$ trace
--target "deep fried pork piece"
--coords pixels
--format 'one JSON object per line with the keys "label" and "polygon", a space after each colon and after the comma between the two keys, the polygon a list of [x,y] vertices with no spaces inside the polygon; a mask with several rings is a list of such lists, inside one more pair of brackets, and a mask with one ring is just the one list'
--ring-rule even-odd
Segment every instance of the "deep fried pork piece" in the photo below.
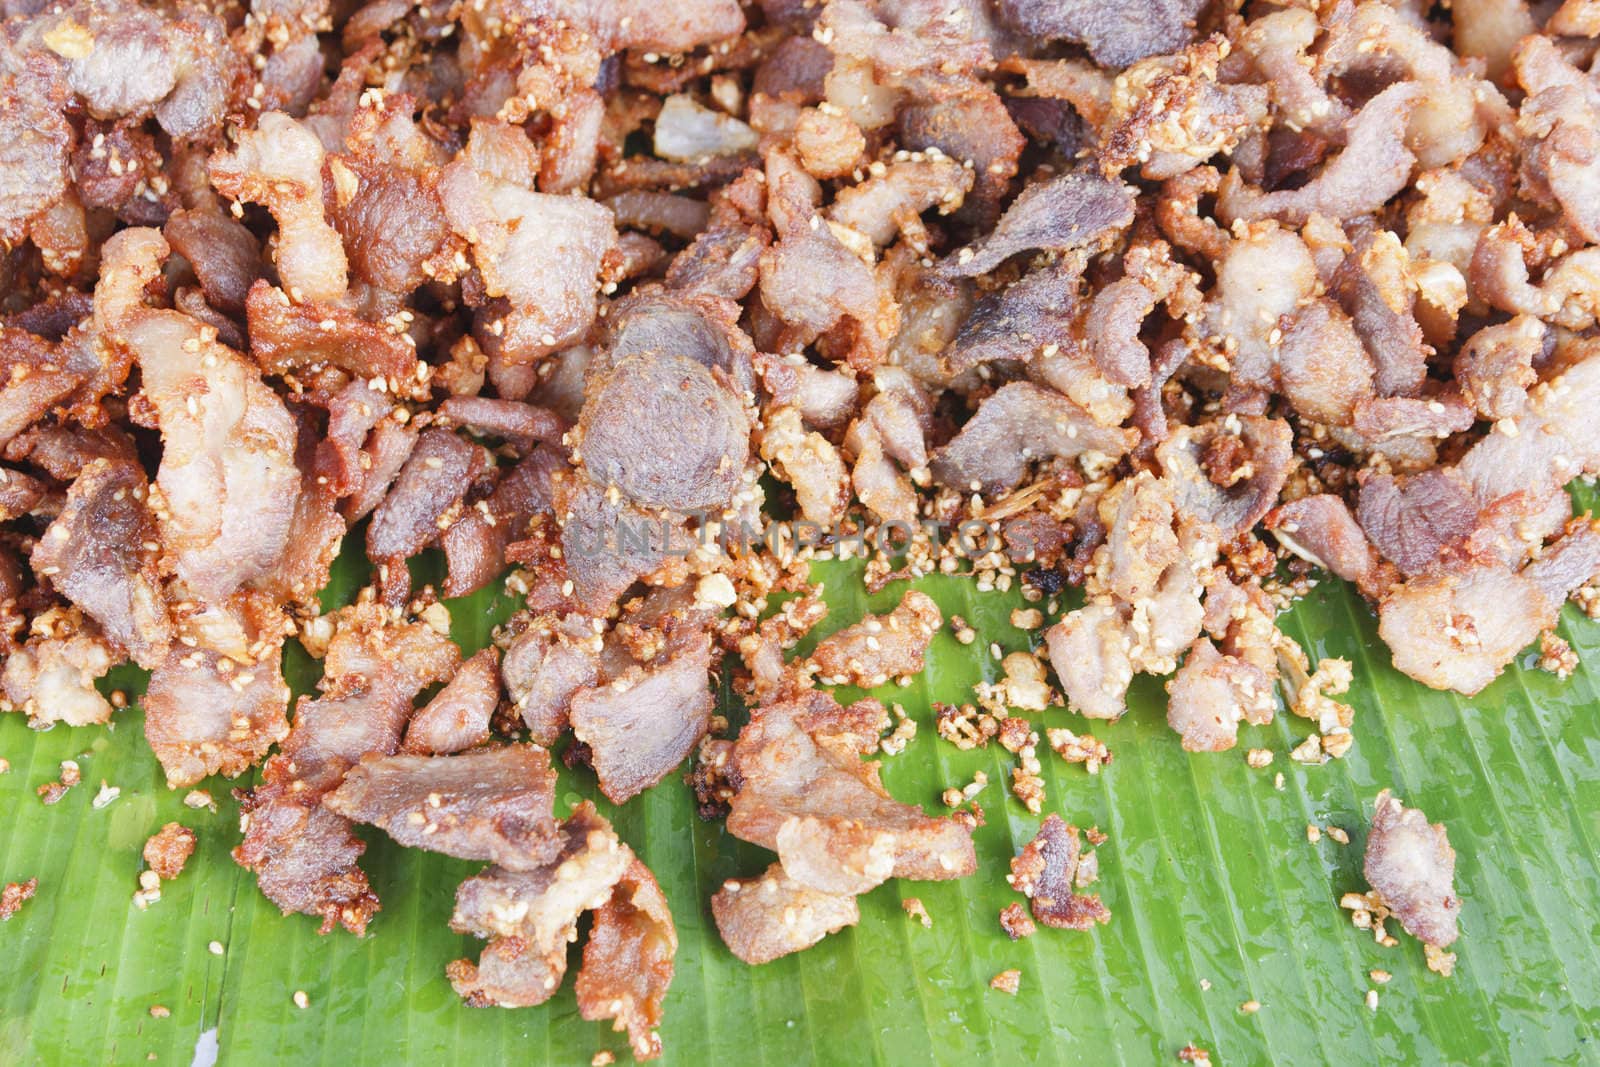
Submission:
{"label": "deep fried pork piece", "polygon": [[588,746],[602,792],[613,802],[620,804],[662,780],[686,758],[707,731],[714,703],[710,688],[711,642],[707,634],[664,656],[660,663],[632,667],[604,683],[578,690],[570,700],[570,719],[575,738]]}
{"label": "deep fried pork piece", "polygon": [[859,909],[854,894],[825,892],[807,887],[786,875],[782,864],[774,863],[759,879],[727,881],[712,897],[711,906],[720,936],[733,954],[747,964],[758,965],[813,946],[829,934],[859,922]]}
{"label": "deep fried pork piece", "polygon": [[922,671],[927,648],[943,622],[942,614],[930,596],[917,590],[909,590],[891,613],[881,616],[869,615],[860,622],[830,635],[819,643],[808,661],[825,684],[848,684],[871,688],[887,684],[891,679],[912,676]]}
{"label": "deep fried pork piece", "polygon": [[0,673],[0,687],[9,706],[28,715],[30,725],[42,728],[59,721],[74,727],[108,722],[112,708],[94,685],[117,661],[107,643],[91,628],[77,626],[69,616],[62,616],[57,625],[10,652]]}
{"label": "deep fried pork piece", "polygon": [[[844,708],[825,694],[811,691],[757,709],[737,740],[731,758],[730,778],[737,786],[727,827],[735,836],[775,850],[791,875],[808,874],[823,889],[855,892],[875,875],[937,880],[960,877],[976,868],[970,828],[957,820],[933,818],[890,797],[879,779],[879,765],[859,758],[875,748],[884,717],[882,706],[867,700]],[[891,864],[879,863],[885,836],[891,838]]]}
{"label": "deep fried pork piece", "polygon": [[1137,443],[1137,430],[1103,426],[1075,402],[1055,390],[1023,382],[1009,383],[987,398],[957,436],[934,456],[932,474],[943,484],[969,492],[992,494],[1012,489],[1023,480],[1030,460],[1054,457],[1075,459],[1089,450],[1118,458]]}
{"label": "deep fried pork piece", "polygon": [[626,1030],[637,1061],[655,1058],[661,1052],[661,1040],[656,1031],[661,1023],[662,1003],[673,976],[678,939],[667,901],[651,871],[634,858],[612,891],[611,899],[596,910],[576,981],[576,994],[581,1016],[586,1019],[613,1019],[616,1030]]}
{"label": "deep fried pork piece", "polygon": [[546,863],[518,873],[494,866],[460,884],[450,926],[455,930],[491,940],[478,964],[459,959],[448,966],[447,973],[455,990],[473,1006],[527,1007],[544,1002],[555,993],[566,973],[566,945],[576,937],[576,923],[583,912],[604,907],[636,859],[592,806],[585,801],[559,826],[556,854]]}
{"label": "deep fried pork piece", "polygon": [[1065,251],[1082,248],[1095,249],[1130,224],[1133,217],[1133,196],[1131,188],[1089,172],[1071,172],[1024,190],[1000,218],[993,231],[946,263],[945,269],[967,276],[988,272],[1012,255],[1029,250]]}
{"label": "deep fried pork piece", "polygon": [[222,652],[176,644],[153,672],[144,698],[146,739],[161,762],[169,787],[178,788],[193,785],[212,773],[235,778],[260,761],[274,744],[288,736],[289,689],[281,673],[282,640],[269,640],[252,648],[231,648]]}
{"label": "deep fried pork piece", "polygon": [[143,471],[133,463],[96,459],[85,466],[69,488],[64,508],[38,543],[31,558],[35,571],[98,623],[108,642],[124,651],[139,665],[153,669],[165,656],[172,637],[157,566],[156,528],[147,506],[148,487]]}
{"label": "deep fried pork piece", "polygon": [[347,772],[341,785],[322,799],[324,807],[353,821],[378,826],[401,844],[467,859],[489,860],[509,870],[531,870],[551,860],[558,848],[552,809],[556,777],[545,750],[533,745],[505,745],[450,756],[369,755]]}
{"label": "deep fried pork piece", "polygon": [[176,822],[169,822],[145,843],[142,854],[146,865],[164,881],[176,879],[195,850],[197,838],[193,830]]}
{"label": "deep fried pork piece", "polygon": [[1045,39],[1062,39],[1084,44],[1097,62],[1108,67],[1123,67],[1151,55],[1177,50],[1193,37],[1195,21],[1205,7],[1203,0],[1157,0],[1153,2],[1074,0],[1004,0],[998,6],[1000,17],[1017,32]]}
{"label": "deep fried pork piece", "polygon": [[1012,861],[1008,882],[1030,899],[1033,918],[1049,927],[1084,930],[1109,921],[1110,913],[1097,895],[1076,893],[1080,865],[1084,862],[1078,829],[1064,822],[1059,815],[1051,814],[1045,818],[1037,834]]}
{"label": "deep fried pork piece", "polygon": [[347,771],[367,755],[388,755],[397,751],[416,694],[429,684],[447,679],[460,662],[456,646],[422,623],[396,621],[386,609],[372,602],[346,608],[336,617],[317,698],[300,698],[292,730],[263,770],[262,783],[241,800],[247,826],[245,840],[234,852],[235,861],[258,875],[262,891],[286,913],[299,912],[320,917],[324,934],[337,923],[360,935],[379,904],[356,862],[366,846],[353,834],[348,820],[321,806],[321,799],[339,787]]}
{"label": "deep fried pork piece", "polygon": [[497,704],[500,691],[498,654],[493,647],[484,649],[465,661],[443,689],[413,716],[407,727],[402,750],[412,754],[450,754],[470,749],[487,741],[490,735],[490,721]]}
{"label": "deep fried pork piece", "polygon": [[1462,904],[1454,889],[1455,851],[1450,847],[1443,823],[1430,824],[1420,810],[1408,809],[1386,789],[1377,796],[1362,868],[1367,881],[1407,932],[1431,946],[1444,949],[1458,938],[1457,920]]}
{"label": "deep fried pork piece", "polygon": [[1260,667],[1233,656],[1221,654],[1210,640],[1200,639],[1192,645],[1182,666],[1167,685],[1169,696],[1167,722],[1182,738],[1182,747],[1187,751],[1222,751],[1235,746],[1239,722],[1246,721],[1256,725],[1270,722],[1274,711],[1272,678]]}

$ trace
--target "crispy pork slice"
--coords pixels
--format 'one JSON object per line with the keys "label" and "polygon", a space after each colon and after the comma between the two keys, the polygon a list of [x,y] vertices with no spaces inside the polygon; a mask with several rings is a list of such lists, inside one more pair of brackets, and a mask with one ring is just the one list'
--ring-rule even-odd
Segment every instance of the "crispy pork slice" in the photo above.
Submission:
{"label": "crispy pork slice", "polygon": [[143,471],[134,463],[97,458],[89,462],[69,488],[65,507],[40,539],[30,559],[35,570],[95,621],[109,642],[147,669],[154,668],[164,657],[171,640],[170,626],[156,565],[159,549],[155,524],[147,505],[148,485]]}
{"label": "crispy pork slice", "polygon": [[1386,789],[1378,795],[1366,847],[1363,868],[1366,879],[1407,932],[1430,945],[1443,949],[1458,938],[1457,922],[1462,903],[1454,888],[1455,853],[1449,844],[1444,824],[1431,824],[1420,810],[1407,808]]}
{"label": "crispy pork slice", "polygon": [[667,901],[651,871],[641,862],[633,858],[605,905],[597,908],[576,981],[576,996],[583,1019],[613,1019],[617,1030],[626,1030],[637,1061],[653,1059],[661,1053],[661,1040],[657,1031],[661,1021],[662,1002],[673,977],[678,938]]}
{"label": "crispy pork slice", "polygon": [[463,959],[450,964],[447,972],[456,991],[474,1006],[524,1007],[544,1002],[557,990],[566,972],[566,945],[576,937],[576,923],[584,911],[600,908],[610,900],[614,887],[628,872],[635,858],[591,804],[584,801],[558,829],[559,852],[545,864],[520,873],[493,866],[461,883],[450,925],[455,930],[491,940],[479,965]]}
{"label": "crispy pork slice", "polygon": [[258,659],[248,662],[209,649],[191,648],[177,643],[153,672],[143,701],[146,739],[162,765],[169,787],[178,788],[193,785],[212,773],[235,778],[264,758],[271,746],[289,735],[288,710],[290,692],[281,672],[281,643],[271,642]]}
{"label": "crispy pork slice", "polygon": [[11,652],[0,672],[0,688],[10,706],[28,715],[30,727],[45,728],[58,721],[78,727],[108,722],[113,709],[94,685],[117,662],[106,642],[92,629],[74,629],[69,626],[56,633],[31,637],[25,644]]}
{"label": "crispy pork slice", "polygon": [[339,787],[347,771],[368,754],[389,755],[398,749],[414,698],[426,685],[447,679],[460,662],[455,645],[422,623],[401,621],[378,603],[362,602],[345,609],[336,617],[317,698],[300,698],[294,724],[279,753],[267,761],[260,784],[241,801],[246,839],[232,852],[236,862],[257,873],[263,892],[286,913],[300,912],[321,917],[323,934],[339,923],[360,936],[380,904],[356,862],[366,846],[353,834],[349,820],[320,805],[322,798]]}
{"label": "crispy pork slice", "polygon": [[1076,893],[1075,887],[1079,882],[1079,868],[1083,861],[1079,830],[1052,813],[1043,821],[1037,834],[1011,862],[1011,873],[1007,878],[1013,887],[1030,898],[1032,914],[1040,923],[1051,927],[1084,930],[1109,921],[1110,913],[1097,895]]}
{"label": "crispy pork slice", "polygon": [[561,624],[548,617],[537,619],[518,635],[507,649],[500,669],[512,707],[522,718],[534,742],[549,747],[567,729],[573,695],[599,681],[601,639],[581,616],[572,613]]}
{"label": "crispy pork slice", "polygon": [[1126,693],[1135,671],[1131,656],[1131,644],[1121,612],[1112,603],[1092,603],[1069,613],[1046,632],[1046,643],[1050,659],[1072,708],[1088,718],[1114,720],[1126,712]]}
{"label": "crispy pork slice", "polygon": [[490,721],[497,705],[500,691],[498,653],[492,646],[482,650],[463,663],[455,675],[431,701],[414,715],[407,728],[402,750],[414,754],[450,754],[470,749],[487,741],[490,735]]}
{"label": "crispy pork slice", "polygon": [[144,391],[162,435],[163,450],[150,507],[157,517],[166,561],[191,595],[218,604],[245,583],[269,573],[284,553],[300,489],[301,475],[294,462],[298,428],[279,397],[245,358],[216,340],[216,331],[179,312],[148,308],[140,302],[144,286],[158,275],[170,249],[156,230],[130,229],[117,233],[105,246],[101,282],[96,286],[95,317],[111,337],[136,352]]}
{"label": "crispy pork slice", "polygon": [[347,772],[341,786],[323,798],[323,806],[353,821],[378,826],[403,845],[466,859],[489,860],[511,870],[529,870],[548,862],[559,848],[552,810],[556,777],[546,751],[534,745],[518,744],[478,749],[461,755],[369,755]]}
{"label": "crispy pork slice", "polygon": [[[917,879],[953,879],[970,873],[977,867],[969,826],[953,819],[928,817],[919,808],[893,800],[879,779],[880,764],[859,758],[875,747],[885,712],[875,701],[862,701],[845,709],[825,693],[810,691],[757,709],[740,734],[731,756],[729,777],[736,785],[727,827],[737,837],[779,851],[780,861],[787,862],[782,845],[802,854],[791,874],[820,870],[830,854],[837,858],[817,880],[834,885],[865,881],[881,834],[893,835],[893,876]],[[791,820],[812,820],[806,827],[784,829]]]}
{"label": "crispy pork slice", "polygon": [[773,863],[761,877],[753,880],[729,880],[712,898],[712,911],[719,933],[731,952],[746,964],[759,965],[815,945],[826,936],[858,922],[861,914],[854,894],[832,893],[809,888],[787,876],[781,863]]}
{"label": "crispy pork slice", "polygon": [[928,595],[917,590],[909,590],[891,613],[881,616],[869,615],[861,621],[823,639],[809,658],[824,684],[848,684],[871,688],[888,684],[889,680],[916,675],[924,669],[926,651],[944,619],[937,605]]}
{"label": "crispy pork slice", "polygon": [[1026,188],[1005,211],[992,231],[945,263],[944,270],[969,277],[990,271],[1012,255],[1028,250],[1064,251],[1094,247],[1129,226],[1133,219],[1134,190],[1125,184],[1087,170],[1070,172]]}
{"label": "crispy pork slice", "polygon": [[613,679],[580,690],[571,698],[570,715],[574,736],[589,747],[602,792],[618,805],[662,780],[687,757],[707,731],[714,703],[710,688],[711,640],[707,633],[655,664],[634,666]]}
{"label": "crispy pork slice", "polygon": [[1122,456],[1137,443],[1137,430],[1099,425],[1081,406],[1059,392],[1026,382],[1014,382],[1003,386],[987,398],[957,436],[936,453],[930,469],[940,483],[965,492],[997,493],[1014,488],[1024,478],[1030,461],[1053,457],[1074,458],[1091,451],[1114,457]]}
{"label": "crispy pork slice", "polygon": [[1212,642],[1203,638],[1193,644],[1182,666],[1167,684],[1169,699],[1167,721],[1181,737],[1182,748],[1189,752],[1221,751],[1234,747],[1239,723],[1243,721],[1259,724],[1270,722],[1273,715],[1273,681],[1262,668],[1236,657],[1220,653]]}

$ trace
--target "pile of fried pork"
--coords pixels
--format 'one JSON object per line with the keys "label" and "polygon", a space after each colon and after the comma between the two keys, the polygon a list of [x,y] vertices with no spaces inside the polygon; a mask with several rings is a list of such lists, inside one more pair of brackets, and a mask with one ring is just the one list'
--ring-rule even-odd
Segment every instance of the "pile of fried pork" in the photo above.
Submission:
{"label": "pile of fried pork", "polygon": [[[1058,702],[1089,719],[1118,719],[1135,674],[1168,675],[1169,721],[1185,750],[1220,751],[1283,708],[1314,721],[1312,758],[1338,758],[1352,744],[1348,665],[1312,662],[1273,622],[1317,570],[1353,582],[1372,604],[1395,667],[1430,687],[1477,694],[1532,642],[1563,663],[1556,616],[1570,596],[1596,606],[1600,527],[1572,515],[1567,483],[1600,470],[1600,5],[1591,0],[1243,0],[614,0],[258,0],[245,4],[0,1],[0,694],[35,726],[103,724],[114,710],[95,682],[124,661],[149,671],[144,731],[173,788],[261,767],[235,855],[276,905],[361,934],[378,907],[353,825],[377,825],[400,843],[489,864],[460,887],[452,925],[486,939],[481,958],[447,968],[470,1004],[533,1006],[560,987],[580,915],[594,912],[575,987],[583,1014],[625,1027],[640,1058],[653,1056],[677,935],[657,881],[592,805],[556,817],[551,748],[590,768],[615,805],[671,777],[691,754],[702,811],[778,857],[710,902],[728,947],[753,964],[794,952],[859,919],[855,897],[890,878],[949,879],[975,872],[971,811],[936,818],[887,794],[872,755],[891,719],[876,699],[840,704],[830,685],[881,686],[919,672],[941,614],[921,593],[828,639],[805,661],[785,656],[826,611],[805,589],[807,555],[719,536],[781,513],[828,532],[918,531],[898,569],[868,566],[875,583],[961,570],[1053,606],[1037,640]],[[1417,815],[1386,836],[1367,874],[1432,945],[1456,936],[1449,845]],[[526,604],[490,648],[463,660],[441,602],[504,581]],[[373,563],[373,584],[351,605],[324,614],[316,598],[350,538]],[[1028,853],[1026,886],[1069,885],[1078,845],[1056,825]],[[712,681],[730,651],[754,710],[734,737],[714,713]],[[318,692],[291,704],[281,656],[292,639],[323,662]],[[997,537],[975,557],[924,534],[975,520]],[[441,549],[444,581],[414,588],[408,560]]]}

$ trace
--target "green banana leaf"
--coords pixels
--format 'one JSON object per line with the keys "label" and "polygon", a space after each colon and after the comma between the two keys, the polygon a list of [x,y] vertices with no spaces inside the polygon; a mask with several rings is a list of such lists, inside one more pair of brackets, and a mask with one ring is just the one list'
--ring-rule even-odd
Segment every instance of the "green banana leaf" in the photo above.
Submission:
{"label": "green banana leaf", "polygon": [[[1310,730],[1293,716],[1243,730],[1235,751],[1188,756],[1165,725],[1161,681],[1140,678],[1123,722],[1091,726],[1115,757],[1097,776],[1042,751],[1048,811],[1105,832],[1098,889],[1114,918],[1094,932],[1049,930],[1012,943],[996,916],[1016,896],[1005,883],[1006,863],[1039,824],[1005,789],[1014,759],[997,746],[963,753],[935,736],[930,703],[969,700],[973,683],[999,677],[990,642],[1009,653],[1036,638],[1009,625],[1018,592],[981,594],[962,578],[920,582],[948,613],[965,615],[982,637],[968,647],[941,631],[922,677],[878,695],[903,707],[923,727],[903,754],[887,759],[883,778],[896,797],[939,811],[939,792],[987,773],[977,876],[952,883],[890,882],[862,898],[860,924],[803,953],[751,969],[725,951],[709,916],[709,896],[726,878],[760,872],[771,856],[696,818],[691,792],[676,775],[620,810],[603,802],[587,772],[563,773],[559,807],[592,798],[659,877],[682,939],[662,1030],[665,1064],[1171,1063],[1187,1044],[1209,1050],[1213,1063],[1569,1063],[1600,1057],[1600,871],[1593,842],[1600,837],[1600,626],[1568,607],[1560,627],[1585,664],[1565,683],[1532,667],[1532,653],[1472,700],[1427,690],[1393,671],[1365,603],[1339,583],[1324,581],[1282,623],[1312,654],[1353,660],[1356,745],[1345,760],[1304,767],[1286,755]],[[384,903],[366,938],[316,934],[312,918],[280,915],[227,855],[239,836],[231,782],[208,781],[217,811],[193,810],[167,789],[132,706],[106,727],[30,733],[20,715],[0,716],[0,882],[39,878],[38,895],[0,929],[0,1064],[178,1063],[383,1065],[506,1062],[585,1064],[601,1049],[629,1060],[624,1036],[579,1018],[569,983],[548,1005],[513,1011],[464,1007],[444,978],[444,965],[481,947],[447,928],[456,884],[479,866],[402,848],[375,832],[363,863]],[[1464,907],[1455,976],[1431,974],[1415,940],[1383,949],[1337,905],[1342,893],[1364,889],[1359,862],[1374,795],[1386,786],[1449,828]],[[133,907],[144,839],[170,819],[194,827],[201,843],[188,867],[145,912]],[[817,566],[832,611],[818,636],[898,601],[903,583],[868,597],[850,564]],[[471,652],[515,606],[503,593],[486,592],[451,604],[457,640]],[[34,795],[68,757],[81,763],[84,782],[51,808]],[[341,559],[325,603],[345,602],[368,577],[364,563]],[[299,691],[313,685],[319,666],[292,647],[287,670]],[[1016,997],[989,988],[990,977],[1012,967],[1023,975]],[[1351,840],[1308,842],[1306,825],[1345,827]],[[121,789],[120,799],[97,811],[90,804],[102,780]],[[1086,729],[1084,721],[1056,707],[1039,724]],[[1275,751],[1271,767],[1250,769],[1242,754],[1255,746]],[[928,930],[901,908],[914,895],[934,919]],[[108,684],[137,693],[139,672],[121,668]]]}

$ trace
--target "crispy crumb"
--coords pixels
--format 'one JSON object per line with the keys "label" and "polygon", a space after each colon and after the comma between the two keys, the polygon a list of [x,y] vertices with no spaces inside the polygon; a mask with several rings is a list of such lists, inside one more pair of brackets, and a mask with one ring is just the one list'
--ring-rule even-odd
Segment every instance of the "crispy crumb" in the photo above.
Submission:
{"label": "crispy crumb", "polygon": [[10,772],[11,768],[10,762],[4,758],[0,758],[0,776]]}
{"label": "crispy crumb", "polygon": [[1274,754],[1270,749],[1253,748],[1248,750],[1245,757],[1248,766],[1254,769],[1262,769],[1270,765],[1274,759]]}
{"label": "crispy crumb", "polygon": [[156,1004],[149,1007],[149,1013],[151,1017],[159,1019],[170,1017],[171,1013],[170,1009],[163,1005]]}
{"label": "crispy crumb", "polygon": [[301,990],[294,991],[292,999],[296,1007],[303,1010],[309,1007],[309,998],[305,991]]}
{"label": "crispy crumb", "polygon": [[1008,969],[998,973],[990,981],[990,987],[1005,993],[1015,996],[1020,988],[1021,971],[1017,969]]}
{"label": "crispy crumb", "polygon": [[1279,772],[1274,775],[1274,789],[1281,792],[1285,789],[1286,781],[1284,774]]}
{"label": "crispy crumb", "polygon": [[1024,609],[1012,609],[1009,618],[1011,625],[1015,628],[1027,631],[1037,630],[1043,622],[1043,613],[1036,608],[1028,608]]}
{"label": "crispy crumb", "polygon": [[1540,634],[1540,657],[1537,664],[1540,668],[1564,680],[1574,672],[1580,663],[1570,644],[1552,629],[1547,629]]}
{"label": "crispy crumb", "polygon": [[921,899],[916,897],[910,897],[902,900],[902,907],[906,914],[917,919],[924,928],[932,928],[933,921]]}
{"label": "crispy crumb", "polygon": [[91,803],[92,809],[102,809],[108,806],[120,797],[121,788],[108,785],[103,779],[100,788]]}
{"label": "crispy crumb", "polygon": [[1327,762],[1328,757],[1323,753],[1322,740],[1320,735],[1314,733],[1290,751],[1290,758],[1297,762],[1305,764],[1321,764]]}
{"label": "crispy crumb", "polygon": [[1253,1014],[1261,1010],[1261,1003],[1257,1000],[1251,999],[1242,1003],[1238,1009],[1241,1014]]}
{"label": "crispy crumb", "polygon": [[951,615],[950,624],[952,631],[958,642],[964,645],[970,645],[975,641],[977,634],[961,615]]}
{"label": "crispy crumb", "polygon": [[42,785],[37,788],[36,793],[45,805],[53,805],[61,800],[69,790],[81,782],[81,769],[75,760],[63,760],[60,765],[59,779]]}
{"label": "crispy crumb", "polygon": [[1001,926],[1013,941],[1033,935],[1037,929],[1037,925],[1027,910],[1020,903],[1014,902],[1002,909],[999,916]]}
{"label": "crispy crumb", "polygon": [[1191,1045],[1187,1045],[1178,1051],[1177,1058],[1181,1061],[1208,1067],[1211,1063],[1210,1054],[1206,1049]]}
{"label": "crispy crumb", "polygon": [[934,703],[933,708],[936,718],[936,729],[939,736],[964,751],[984,747],[999,732],[999,721],[991,714],[981,711],[972,704],[955,705]]}
{"label": "crispy crumb", "polygon": [[38,885],[38,878],[31,878],[26,881],[7,883],[0,891],[0,921],[9,921],[20,909],[25,902],[34,896]]}
{"label": "crispy crumb", "polygon": [[1212,987],[1212,983],[1206,978],[1201,978],[1199,983],[1202,991],[1209,991]]}
{"label": "crispy crumb", "polygon": [[1387,984],[1392,978],[1391,973],[1381,969],[1372,969],[1369,973],[1369,977],[1375,984]]}
{"label": "crispy crumb", "polygon": [[1366,991],[1364,1000],[1368,1009],[1373,1012],[1377,1011],[1379,1003],[1379,995],[1376,989],[1370,989]]}
{"label": "crispy crumb", "polygon": [[1453,973],[1455,962],[1457,957],[1455,953],[1449,952],[1435,945],[1424,943],[1424,951],[1426,964],[1429,970],[1444,977],[1450,977]]}
{"label": "crispy crumb", "polygon": [[212,955],[221,956],[225,954],[225,946],[219,941],[213,940],[208,943],[208,950]]}
{"label": "crispy crumb", "polygon": [[607,1067],[615,1062],[615,1055],[608,1050],[602,1050],[594,1054],[590,1062],[592,1067]]}
{"label": "crispy crumb", "polygon": [[1060,758],[1069,763],[1083,764],[1088,774],[1098,774],[1101,767],[1110,763],[1114,757],[1106,746],[1090,734],[1078,735],[1065,728],[1048,728],[1046,734],[1050,747]]}
{"label": "crispy crumb", "polygon": [[206,808],[214,812],[217,810],[217,805],[213,797],[208,791],[199,789],[192,789],[183,797],[184,806],[193,809]]}
{"label": "crispy crumb", "polygon": [[1305,832],[1307,841],[1314,844],[1319,842],[1322,835],[1320,828],[1313,824],[1307,824]]}
{"label": "crispy crumb", "polygon": [[1350,840],[1347,831],[1340,827],[1333,825],[1329,825],[1324,831],[1329,838],[1341,845],[1348,845]]}
{"label": "crispy crumb", "polygon": [[148,840],[143,848],[143,858],[150,868],[161,880],[168,881],[177,878],[195,849],[197,839],[194,831],[176,822],[170,822]]}

